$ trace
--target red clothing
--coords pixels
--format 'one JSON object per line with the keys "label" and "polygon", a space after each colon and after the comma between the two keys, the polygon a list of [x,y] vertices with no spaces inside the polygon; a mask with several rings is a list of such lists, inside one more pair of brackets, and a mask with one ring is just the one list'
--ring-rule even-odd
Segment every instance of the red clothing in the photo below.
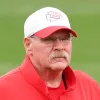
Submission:
{"label": "red clothing", "polygon": [[68,87],[66,90],[64,87],[63,81],[61,84],[58,88],[51,88],[47,87],[40,77],[39,76],[35,70],[33,66],[28,57],[27,56],[22,64],[22,65],[15,69],[11,71],[5,75],[0,78],[0,100],[100,100],[99,88],[96,82],[93,80],[87,75],[82,72],[78,71],[74,71],[74,73],[70,67],[68,67],[66,68],[63,73],[67,78],[66,82]]}

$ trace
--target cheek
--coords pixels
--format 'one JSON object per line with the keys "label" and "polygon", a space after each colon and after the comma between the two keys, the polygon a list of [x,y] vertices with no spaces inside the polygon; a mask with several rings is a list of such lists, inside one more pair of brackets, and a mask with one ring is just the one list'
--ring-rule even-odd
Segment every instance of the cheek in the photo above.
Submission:
{"label": "cheek", "polygon": [[37,45],[33,47],[32,50],[33,56],[35,54],[37,56],[41,56],[42,58],[47,57],[48,57],[50,50],[51,49],[43,45]]}
{"label": "cheek", "polygon": [[70,43],[66,46],[66,50],[70,55],[72,51],[72,50],[72,42]]}
{"label": "cheek", "polygon": [[36,48],[33,48],[32,52],[33,54],[33,58],[36,62],[37,63],[42,66],[45,66],[43,65],[47,66],[49,63],[49,59],[50,49],[44,46],[36,46]]}

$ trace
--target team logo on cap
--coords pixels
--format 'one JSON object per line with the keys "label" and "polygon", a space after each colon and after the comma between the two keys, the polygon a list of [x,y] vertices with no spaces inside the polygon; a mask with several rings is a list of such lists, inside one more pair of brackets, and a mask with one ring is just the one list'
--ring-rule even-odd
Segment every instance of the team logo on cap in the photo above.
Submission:
{"label": "team logo on cap", "polygon": [[47,11],[46,18],[46,19],[50,21],[51,22],[61,19],[62,15],[61,17],[61,14],[57,13],[59,12],[50,11],[48,13]]}

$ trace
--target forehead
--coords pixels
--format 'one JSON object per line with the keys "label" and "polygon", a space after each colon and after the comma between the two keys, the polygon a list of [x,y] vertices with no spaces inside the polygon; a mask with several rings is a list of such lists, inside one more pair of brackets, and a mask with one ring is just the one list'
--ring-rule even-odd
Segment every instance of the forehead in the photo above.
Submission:
{"label": "forehead", "polygon": [[70,36],[70,32],[67,30],[59,30],[53,33],[49,36],[47,37],[52,37],[65,36]]}

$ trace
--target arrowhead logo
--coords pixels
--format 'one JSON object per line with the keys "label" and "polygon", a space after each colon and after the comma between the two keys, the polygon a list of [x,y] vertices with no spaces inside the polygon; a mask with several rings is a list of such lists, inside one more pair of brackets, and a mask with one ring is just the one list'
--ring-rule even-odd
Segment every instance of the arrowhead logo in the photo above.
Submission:
{"label": "arrowhead logo", "polygon": [[62,15],[61,17],[61,14],[57,13],[59,12],[50,11],[48,13],[47,11],[46,18],[47,20],[51,22],[61,19]]}

